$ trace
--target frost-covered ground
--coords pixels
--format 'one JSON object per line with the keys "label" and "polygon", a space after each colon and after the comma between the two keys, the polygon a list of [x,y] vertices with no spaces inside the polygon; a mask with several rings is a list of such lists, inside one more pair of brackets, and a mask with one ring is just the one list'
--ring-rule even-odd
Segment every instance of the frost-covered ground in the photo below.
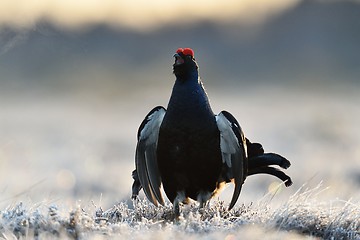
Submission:
{"label": "frost-covered ground", "polygon": [[183,207],[183,217],[174,223],[170,204],[163,208],[157,208],[142,200],[134,205],[129,199],[131,190],[133,162],[137,128],[145,115],[154,106],[167,104],[171,86],[170,81],[168,90],[149,89],[145,92],[141,91],[87,92],[66,95],[54,95],[47,92],[7,92],[0,95],[0,237],[11,239],[17,237],[25,239],[37,236],[46,239],[53,237],[69,238],[160,239],[174,238],[179,239],[303,239],[309,236],[339,239],[359,239],[360,199],[360,116],[358,88],[335,87],[326,89],[252,87],[247,89],[235,87],[230,90],[207,87],[215,113],[225,109],[235,114],[250,140],[261,142],[267,151],[276,152],[286,156],[293,164],[287,172],[293,179],[294,185],[285,189],[278,180],[270,176],[252,176],[247,179],[235,209],[230,212],[225,211],[233,190],[230,186],[209,207],[199,212],[196,206]]}
{"label": "frost-covered ground", "polygon": [[158,208],[146,201],[137,201],[129,205],[122,202],[105,211],[95,205],[90,209],[85,209],[81,206],[68,210],[60,209],[56,206],[50,205],[27,206],[21,203],[8,207],[1,212],[1,237],[8,239],[36,237],[40,239],[57,238],[103,239],[107,238],[120,239],[276,239],[303,239],[305,235],[329,239],[360,239],[360,232],[360,208],[358,202],[344,201],[318,202],[316,196],[322,190],[320,184],[317,188],[311,189],[302,188],[279,208],[272,209],[267,205],[268,197],[254,205],[241,205],[228,212],[224,202],[216,201],[203,209],[199,209],[195,203],[184,207],[180,219],[174,219],[172,207],[168,205]]}

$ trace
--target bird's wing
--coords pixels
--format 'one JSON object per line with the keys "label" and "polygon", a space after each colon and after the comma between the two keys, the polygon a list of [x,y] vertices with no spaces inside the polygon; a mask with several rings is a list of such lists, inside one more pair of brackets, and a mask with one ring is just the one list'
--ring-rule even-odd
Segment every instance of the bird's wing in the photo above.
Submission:
{"label": "bird's wing", "polygon": [[136,154],[135,158],[136,168],[140,182],[146,196],[153,204],[157,206],[159,201],[160,205],[164,205],[164,200],[160,191],[161,185],[161,179],[158,167],[157,158],[156,152],[160,126],[166,112],[165,108],[159,106],[151,110],[145,118],[141,124],[138,131],[138,141],[136,149]]}
{"label": "bird's wing", "polygon": [[239,124],[235,118],[229,113],[225,111],[223,111],[216,115],[216,120],[218,128],[220,132],[220,144],[222,155],[223,164],[226,164],[225,168],[226,172],[225,174],[235,181],[235,187],[231,202],[229,206],[229,210],[234,206],[238,198],[241,191],[242,185],[246,177],[247,171],[247,159],[246,142],[244,134]]}

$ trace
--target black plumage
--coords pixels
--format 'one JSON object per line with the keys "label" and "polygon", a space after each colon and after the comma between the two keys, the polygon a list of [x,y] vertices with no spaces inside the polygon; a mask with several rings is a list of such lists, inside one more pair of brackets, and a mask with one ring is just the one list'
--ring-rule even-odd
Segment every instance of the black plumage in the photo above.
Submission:
{"label": "black plumage", "polygon": [[287,186],[292,184],[290,177],[279,170],[268,165],[278,165],[283,168],[289,167],[291,162],[276,153],[264,153],[261,143],[251,143],[245,136],[238,122],[230,113],[223,111],[219,114],[215,115],[212,110],[206,93],[198,74],[198,66],[195,60],[193,50],[188,49],[178,49],[176,54],[173,69],[176,79],[167,109],[159,106],[150,111],[141,124],[138,131],[138,142],[136,150],[136,168],[132,175],[134,179],[132,198],[136,198],[142,187],[148,199],[156,205],[164,203],[160,188],[162,184],[167,197],[173,204],[176,215],[180,215],[179,202],[187,202],[188,198],[199,201],[201,208],[211,197],[215,195],[223,184],[231,181],[235,183],[234,193],[229,208],[233,207],[237,200],[246,176],[262,173],[274,175],[284,181]]}

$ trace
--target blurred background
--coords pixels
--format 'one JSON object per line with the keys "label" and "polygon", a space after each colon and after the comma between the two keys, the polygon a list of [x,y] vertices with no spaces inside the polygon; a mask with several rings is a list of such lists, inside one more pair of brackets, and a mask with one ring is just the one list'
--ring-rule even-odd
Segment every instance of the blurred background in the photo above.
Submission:
{"label": "blurred background", "polygon": [[[324,193],[324,198],[359,198],[360,170],[360,1],[281,0],[203,1],[130,1],[114,0],[70,1],[0,0],[0,208],[19,201],[28,201],[51,204],[73,203],[80,200],[86,204],[91,201],[106,208],[116,203],[130,199],[137,129],[144,117],[154,106],[167,104],[175,78],[172,74],[173,55],[178,47],[194,48],[200,71],[215,113],[225,109],[234,114],[242,126],[247,137],[253,141],[262,143],[266,151],[279,153],[291,160],[293,166],[286,172],[293,178],[294,186],[284,189],[278,180],[269,176],[252,176],[247,179],[238,203],[256,201],[268,193],[277,193],[275,198],[286,199],[306,183],[311,187],[321,182],[330,189]],[[230,186],[221,197],[229,202],[232,187]]]}

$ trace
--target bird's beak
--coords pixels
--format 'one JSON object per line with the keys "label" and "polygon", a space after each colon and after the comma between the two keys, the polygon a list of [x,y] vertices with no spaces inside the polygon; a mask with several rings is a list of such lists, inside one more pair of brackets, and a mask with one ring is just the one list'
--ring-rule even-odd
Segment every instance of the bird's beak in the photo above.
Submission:
{"label": "bird's beak", "polygon": [[174,55],[175,61],[174,66],[183,64],[184,63],[184,59],[177,53]]}

